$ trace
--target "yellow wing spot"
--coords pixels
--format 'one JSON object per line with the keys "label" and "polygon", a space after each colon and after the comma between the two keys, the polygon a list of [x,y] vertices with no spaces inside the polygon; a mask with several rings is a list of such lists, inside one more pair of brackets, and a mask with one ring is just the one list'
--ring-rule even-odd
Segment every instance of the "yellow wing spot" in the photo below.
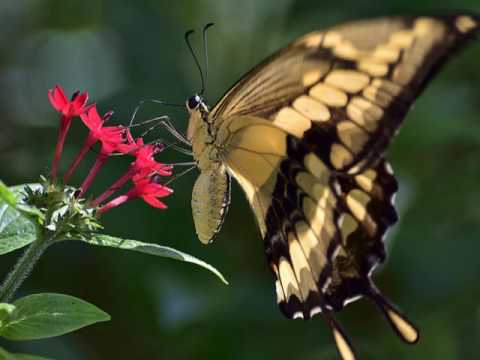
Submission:
{"label": "yellow wing spot", "polygon": [[339,137],[346,146],[354,152],[357,153],[362,150],[369,138],[368,133],[351,121],[342,121],[337,124],[337,133]]}
{"label": "yellow wing spot", "polygon": [[363,71],[372,76],[379,77],[384,77],[388,72],[388,65],[382,62],[371,60],[363,60],[359,62],[358,67],[359,70]]}
{"label": "yellow wing spot", "polygon": [[460,16],[455,20],[455,25],[460,32],[465,33],[466,33],[478,26],[475,20],[470,16]]}
{"label": "yellow wing spot", "polygon": [[321,43],[323,39],[323,33],[317,32],[313,33],[310,33],[298,40],[297,44],[306,46],[308,48],[317,48]]}
{"label": "yellow wing spot", "polygon": [[328,184],[330,175],[330,171],[320,158],[312,152],[307,154],[304,158],[304,166],[320,183],[324,184]]}
{"label": "yellow wing spot", "polygon": [[288,237],[289,243],[289,251],[292,265],[297,279],[299,283],[301,293],[304,299],[308,296],[309,292],[314,292],[318,290],[315,281],[312,276],[309,263],[301,247],[294,234],[290,233]]}
{"label": "yellow wing spot", "polygon": [[352,155],[345,147],[340,144],[334,144],[331,146],[330,155],[330,160],[333,165],[336,169],[342,169],[349,165],[353,160],[353,156]]}
{"label": "yellow wing spot", "polygon": [[410,343],[415,343],[418,339],[419,335],[417,329],[407,320],[398,313],[390,309],[385,312],[392,322],[394,326],[406,341]]}
{"label": "yellow wing spot", "polygon": [[371,199],[369,195],[362,191],[357,189],[354,189],[348,193],[346,198],[346,202],[354,216],[361,221],[365,220],[368,214],[366,207],[368,203],[369,203]]}
{"label": "yellow wing spot", "polygon": [[287,299],[287,301],[290,296],[295,295],[298,299],[303,300],[300,292],[298,283],[293,270],[286,258],[281,257],[279,261],[279,277]]}
{"label": "yellow wing spot", "polygon": [[332,87],[322,83],[316,85],[310,90],[309,94],[316,99],[320,100],[320,101],[328,106],[335,107],[341,107],[346,105],[348,100],[347,96],[344,92]]}
{"label": "yellow wing spot", "polygon": [[304,95],[302,95],[293,102],[293,108],[299,112],[306,117],[311,119],[313,121],[318,121],[322,122],[330,120],[330,112],[328,108],[322,103],[315,100],[311,97]]}
{"label": "yellow wing spot", "polygon": [[377,174],[375,170],[369,169],[363,173],[356,176],[355,175],[355,180],[361,188],[367,192],[371,192],[372,191],[374,186],[374,182],[377,176]]}
{"label": "yellow wing spot", "polygon": [[347,107],[347,114],[350,118],[352,120],[367,130],[367,131],[372,132],[376,130],[378,126],[378,122],[382,117],[384,112],[380,107],[367,100],[362,97],[354,97],[349,103]]}
{"label": "yellow wing spot", "polygon": [[279,280],[276,280],[275,283],[275,287],[277,298],[277,304],[285,300],[282,287]]}
{"label": "yellow wing spot", "polygon": [[342,360],[356,360],[355,356],[351,347],[343,335],[338,330],[334,328],[333,333],[337,348],[342,358]]}
{"label": "yellow wing spot", "polygon": [[306,217],[310,225],[312,230],[318,239],[326,234],[329,238],[324,240],[326,241],[334,237],[335,231],[335,225],[330,219],[326,212],[327,210],[317,205],[311,198],[305,197],[303,203],[303,209]]}
{"label": "yellow wing spot", "polygon": [[357,71],[353,70],[332,70],[327,76],[325,80],[326,83],[333,86],[351,93],[355,93],[360,91],[369,83],[370,79],[367,75]]}
{"label": "yellow wing spot", "polygon": [[363,90],[362,94],[366,99],[371,101],[385,108],[389,106],[392,102],[394,97],[387,92],[373,85],[369,85]]}
{"label": "yellow wing spot", "polygon": [[326,33],[324,38],[323,41],[323,46],[327,48],[330,48],[335,46],[339,44],[342,40],[342,36],[338,33],[333,31],[330,31]]}
{"label": "yellow wing spot", "polygon": [[324,207],[326,206],[327,201],[329,193],[329,189],[328,186],[317,181],[317,179],[310,174],[306,172],[300,172],[296,175],[295,180],[296,182],[302,190],[317,201],[319,206]]}
{"label": "yellow wing spot", "polygon": [[392,34],[390,39],[389,44],[395,47],[401,48],[403,49],[407,48],[411,46],[414,40],[414,35],[412,31],[408,30],[401,30]]}
{"label": "yellow wing spot", "polygon": [[402,85],[406,85],[412,80],[416,73],[417,69],[417,67],[411,63],[403,62],[396,67],[395,68],[392,74],[392,77],[393,81]]}
{"label": "yellow wing spot", "polygon": [[298,240],[308,260],[315,282],[319,281],[319,275],[323,270],[327,262],[326,255],[326,251],[330,243],[330,239],[319,236],[317,237],[310,227],[304,222],[296,222],[295,227]]}
{"label": "yellow wing spot", "polygon": [[402,87],[396,84],[391,81],[382,79],[374,79],[372,83],[372,87],[373,86],[388,93],[393,96],[397,96],[401,93],[402,89]]}
{"label": "yellow wing spot", "polygon": [[311,125],[311,121],[306,117],[300,114],[300,113],[289,107],[285,107],[280,110],[277,114],[273,122],[277,126],[283,129],[289,133],[299,138],[301,138],[306,130],[310,129]]}
{"label": "yellow wing spot", "polygon": [[365,227],[369,234],[373,236],[376,232],[377,227],[375,223],[367,211],[367,205],[371,199],[369,195],[362,191],[357,189],[354,189],[348,193],[346,198],[346,202],[352,213]]}
{"label": "yellow wing spot", "polygon": [[343,241],[343,244],[345,244],[346,240],[351,233],[352,233],[357,229],[359,225],[357,221],[349,214],[348,213],[344,213],[341,215],[343,219],[340,230],[341,230],[342,237]]}
{"label": "yellow wing spot", "polygon": [[356,48],[352,43],[345,41],[344,41],[333,48],[333,53],[338,57],[348,60],[357,60],[361,58],[363,54],[363,53]]}
{"label": "yellow wing spot", "polygon": [[398,48],[392,45],[379,45],[373,52],[373,57],[386,62],[390,63],[394,63],[398,61],[400,54],[400,52]]}
{"label": "yellow wing spot", "polygon": [[421,36],[427,36],[431,35],[432,30],[441,23],[431,18],[420,18],[415,21],[415,24],[413,30],[416,35]]}
{"label": "yellow wing spot", "polygon": [[319,81],[323,74],[322,70],[316,69],[313,69],[306,71],[302,78],[303,86],[307,87],[311,86]]}
{"label": "yellow wing spot", "polygon": [[367,161],[365,160],[367,159],[363,159],[358,162],[347,171],[348,174],[356,174],[362,169],[365,167]]}

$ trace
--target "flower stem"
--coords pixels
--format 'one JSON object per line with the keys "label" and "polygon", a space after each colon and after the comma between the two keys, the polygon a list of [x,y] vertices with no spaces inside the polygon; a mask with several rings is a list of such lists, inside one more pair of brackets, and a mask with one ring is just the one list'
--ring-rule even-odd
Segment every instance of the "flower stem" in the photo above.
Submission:
{"label": "flower stem", "polygon": [[81,191],[78,197],[82,197],[85,192],[87,191],[91,184],[94,178],[98,172],[102,167],[108,158],[108,156],[102,153],[101,153],[99,154],[98,154],[97,158],[94,164],[89,173],[84,181],[81,186]]}
{"label": "flower stem", "polygon": [[93,201],[93,205],[97,206],[107,199],[114,193],[122,187],[126,182],[132,178],[136,171],[132,166],[125,174],[116,181],[102,194],[96,199]]}
{"label": "flower stem", "polygon": [[64,183],[67,184],[70,179],[70,178],[80,163],[91,148],[94,144],[96,140],[90,137],[90,134],[85,141],[85,142],[82,148],[79,152],[74,160],[64,175]]}
{"label": "flower stem", "polygon": [[101,207],[97,210],[97,215],[99,216],[106,212],[107,211],[124,203],[132,198],[133,197],[127,194],[128,195],[122,195],[117,197]]}
{"label": "flower stem", "polygon": [[31,272],[34,266],[44,252],[51,243],[45,239],[37,238],[27,249],[17,262],[12,271],[7,276],[0,289],[0,303],[8,302],[11,299],[15,292]]}
{"label": "flower stem", "polygon": [[58,134],[58,138],[55,151],[54,158],[52,164],[51,175],[54,180],[57,178],[58,167],[67,134],[71,124],[71,117],[62,116],[61,121],[60,129]]}

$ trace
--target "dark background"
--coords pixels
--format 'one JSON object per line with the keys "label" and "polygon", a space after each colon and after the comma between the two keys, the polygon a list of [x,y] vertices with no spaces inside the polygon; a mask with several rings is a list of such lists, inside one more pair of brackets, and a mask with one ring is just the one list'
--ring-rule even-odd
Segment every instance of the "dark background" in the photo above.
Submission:
{"label": "dark background", "polygon": [[[277,48],[310,30],[322,28],[343,20],[380,15],[426,13],[464,9],[480,11],[479,0],[432,1],[354,1],[334,2],[279,0],[266,1],[129,1],[1,0],[0,5],[0,178],[8,184],[34,182],[50,165],[57,134],[58,116],[49,106],[46,91],[58,82],[69,92],[87,89],[102,111],[115,110],[114,121],[126,123],[139,100],[151,97],[181,103],[199,89],[199,76],[182,38],[185,31],[212,21],[217,25],[209,32],[210,75],[207,95],[210,105],[246,70]],[[286,321],[276,307],[270,272],[264,259],[263,246],[243,194],[235,184],[230,214],[215,243],[205,248],[196,238],[190,212],[191,190],[196,173],[192,173],[171,184],[176,193],[167,200],[169,211],[158,211],[137,200],[110,212],[104,218],[107,233],[172,246],[201,258],[219,268],[232,284],[227,287],[205,271],[191,265],[145,255],[72,243],[59,244],[49,250],[17,296],[35,292],[60,292],[84,298],[110,313],[113,320],[59,338],[23,343],[2,343],[7,349],[72,360],[89,359],[338,359],[331,337],[321,318],[310,321]],[[377,272],[376,281],[421,329],[421,340],[416,346],[406,346],[394,335],[372,305],[363,300],[348,306],[338,317],[348,329],[362,359],[480,359],[480,278],[480,190],[480,47],[476,43],[451,62],[432,83],[410,113],[403,129],[388,153],[401,185],[397,203],[402,220],[389,235],[390,259],[385,268]],[[93,193],[101,192],[127,168],[127,159],[112,160],[96,179]],[[173,117],[178,129],[186,129],[187,111],[148,104],[139,115],[139,120],[166,113]],[[86,133],[78,123],[69,135],[62,165],[63,170],[78,150]],[[93,152],[77,172],[73,183],[80,184],[94,157]],[[18,254],[1,257],[0,269],[5,275]],[[163,153],[161,159],[166,162],[187,160],[176,153]],[[193,43],[200,51],[201,41],[197,33]],[[153,136],[166,138],[166,133],[159,130]]]}

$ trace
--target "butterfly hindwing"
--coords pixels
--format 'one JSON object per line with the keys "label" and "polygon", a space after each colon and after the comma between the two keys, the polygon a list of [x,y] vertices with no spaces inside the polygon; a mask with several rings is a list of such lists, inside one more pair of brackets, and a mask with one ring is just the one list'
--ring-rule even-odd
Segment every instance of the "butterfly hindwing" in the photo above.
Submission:
{"label": "butterfly hindwing", "polygon": [[397,220],[397,215],[394,206],[394,200],[397,189],[397,183],[390,165],[383,159],[373,166],[354,176],[341,176],[337,178],[341,188],[339,200],[341,204],[339,209],[341,220],[341,239],[342,246],[333,263],[332,279],[326,292],[329,304],[336,309],[341,309],[345,304],[359,296],[367,295],[370,284],[370,275],[373,269],[386,258],[385,244],[383,240],[387,231]]}
{"label": "butterfly hindwing", "polygon": [[[298,139],[267,121],[256,118],[240,118],[225,126],[227,134],[225,140],[225,163],[230,172],[238,181],[246,193],[256,217],[263,236],[267,260],[274,274],[278,303],[283,313],[290,318],[308,318],[319,312],[324,305],[323,289],[330,277],[332,259],[340,244],[340,232],[338,227],[337,198],[328,169],[316,155],[308,152]],[[258,139],[263,139],[260,146]]]}

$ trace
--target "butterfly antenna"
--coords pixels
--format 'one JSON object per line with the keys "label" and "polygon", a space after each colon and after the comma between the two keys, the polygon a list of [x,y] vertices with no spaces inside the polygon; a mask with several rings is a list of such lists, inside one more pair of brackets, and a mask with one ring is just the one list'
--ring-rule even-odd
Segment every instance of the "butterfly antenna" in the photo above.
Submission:
{"label": "butterfly antenna", "polygon": [[200,93],[201,94],[204,92],[205,88],[205,81],[202,69],[198,59],[193,49],[189,40],[190,35],[194,33],[194,30],[190,30],[185,33],[185,41],[193,58],[198,69],[200,74],[202,87]]}
{"label": "butterfly antenna", "polygon": [[[204,53],[205,73],[205,82],[207,85],[208,79],[208,63],[209,65],[208,59],[208,55],[207,36],[207,29],[214,25],[212,22],[205,25],[202,32],[204,49]],[[199,95],[203,95],[206,89],[207,88],[202,88],[202,90]]]}

